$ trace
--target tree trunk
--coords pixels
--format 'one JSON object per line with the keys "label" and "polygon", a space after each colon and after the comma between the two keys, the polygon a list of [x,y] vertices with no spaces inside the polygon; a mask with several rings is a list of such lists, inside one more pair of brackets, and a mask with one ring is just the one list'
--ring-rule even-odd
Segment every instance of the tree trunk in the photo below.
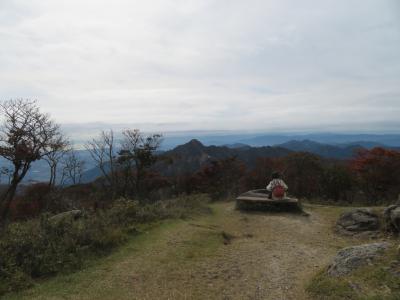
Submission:
{"label": "tree trunk", "polygon": [[51,188],[54,184],[54,177],[53,166],[50,166],[50,173],[49,186],[51,186]]}
{"label": "tree trunk", "polygon": [[9,212],[11,203],[15,195],[18,183],[14,183],[12,182],[10,186],[7,190],[2,199],[1,212],[1,223],[4,223],[7,219]]}
{"label": "tree trunk", "polygon": [[142,188],[141,183],[142,185],[143,172],[143,168],[139,165],[137,163],[136,172],[136,181],[135,186],[136,190],[136,194],[139,199],[142,200]]}
{"label": "tree trunk", "polygon": [[50,169],[50,173],[49,186],[54,187],[56,184],[57,166],[57,162],[55,161],[48,161],[48,162]]}
{"label": "tree trunk", "polygon": [[[4,223],[6,220],[8,216],[10,208],[11,203],[14,198],[17,188],[18,185],[22,180],[25,176],[29,169],[30,165],[31,164],[24,164],[22,167],[19,163],[19,165],[15,165],[15,168],[13,174],[12,180],[10,186],[7,190],[5,194],[3,196],[1,202],[1,218],[0,223]],[[19,172],[21,169],[22,168],[20,175]]]}
{"label": "tree trunk", "polygon": [[52,177],[53,179],[52,184],[53,188],[56,184],[57,174],[57,164],[55,164],[53,169],[53,173]]}

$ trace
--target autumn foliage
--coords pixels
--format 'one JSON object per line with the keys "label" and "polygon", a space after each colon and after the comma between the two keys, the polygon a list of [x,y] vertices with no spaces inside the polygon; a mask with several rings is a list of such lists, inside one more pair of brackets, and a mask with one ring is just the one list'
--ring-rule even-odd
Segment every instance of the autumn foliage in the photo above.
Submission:
{"label": "autumn foliage", "polygon": [[343,160],[328,160],[307,152],[296,152],[284,157],[275,158],[263,157],[258,158],[256,165],[252,168],[248,168],[236,158],[211,161],[197,172],[180,176],[175,187],[175,193],[191,193],[202,192],[209,193],[214,199],[234,196],[246,190],[265,188],[273,171],[279,171],[288,185],[290,194],[296,197],[322,201],[327,200],[338,202],[371,204],[388,203],[395,201],[400,193],[400,151],[376,148],[371,150],[363,150],[358,152],[353,159],[347,161]]}
{"label": "autumn foliage", "polygon": [[242,182],[246,172],[246,166],[235,157],[225,159],[217,160],[211,162],[205,166],[192,177],[192,183],[198,192],[205,192],[211,195],[211,199],[218,199],[236,196],[238,193],[243,191]]}
{"label": "autumn foliage", "polygon": [[[374,149],[359,151],[354,158],[348,161],[340,160],[328,160],[307,152],[296,152],[286,156],[277,158],[263,157],[258,158],[254,167],[250,168],[236,156],[218,160],[213,159],[206,162],[198,169],[194,171],[167,176],[154,169],[149,169],[142,173],[141,183],[141,191],[147,196],[142,200],[147,203],[183,194],[207,193],[214,200],[234,198],[246,190],[265,188],[273,171],[279,171],[289,187],[289,194],[295,197],[311,200],[340,202],[344,203],[375,204],[395,202],[400,194],[400,152],[379,148]],[[85,192],[75,193],[73,187],[64,188],[57,192],[47,193],[46,185],[38,185],[28,189],[25,194],[17,198],[12,205],[13,218],[22,219],[31,217],[48,209],[49,202],[54,212],[65,210],[65,205],[73,207],[107,207],[112,203],[110,194],[105,191],[102,184],[94,184],[75,186]],[[118,197],[126,197],[130,188],[130,173],[126,174],[123,170],[116,173],[120,186]],[[122,188],[126,181],[128,188]]]}
{"label": "autumn foliage", "polygon": [[351,165],[352,170],[355,172],[360,188],[371,201],[378,202],[381,200],[388,200],[392,198],[396,198],[400,191],[400,151],[389,150],[381,148],[375,148],[371,150],[362,150],[358,152],[356,157],[352,160]]}

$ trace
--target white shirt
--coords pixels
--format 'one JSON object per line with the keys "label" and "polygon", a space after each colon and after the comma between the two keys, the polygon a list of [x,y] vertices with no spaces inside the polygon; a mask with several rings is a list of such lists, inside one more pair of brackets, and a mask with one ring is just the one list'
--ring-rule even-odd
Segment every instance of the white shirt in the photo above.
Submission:
{"label": "white shirt", "polygon": [[275,187],[280,185],[281,186],[285,189],[286,192],[288,189],[288,187],[282,179],[273,179],[268,185],[266,188],[268,191],[272,191]]}

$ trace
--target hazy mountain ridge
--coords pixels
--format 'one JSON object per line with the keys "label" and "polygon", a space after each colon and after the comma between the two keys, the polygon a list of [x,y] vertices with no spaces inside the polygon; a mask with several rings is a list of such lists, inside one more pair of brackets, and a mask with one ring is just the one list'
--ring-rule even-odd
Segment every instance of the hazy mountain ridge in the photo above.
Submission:
{"label": "hazy mountain ridge", "polygon": [[261,135],[254,137],[242,139],[236,142],[252,146],[273,145],[282,144],[294,140],[298,141],[309,140],[319,143],[333,145],[345,145],[356,144],[373,146],[373,144],[389,147],[400,147],[400,134],[330,134],[332,133],[320,134],[315,133],[311,134],[279,134]]}
{"label": "hazy mountain ridge", "polygon": [[[248,167],[254,167],[259,157],[281,157],[297,151],[308,152],[318,155],[325,158],[342,159],[348,159],[352,157],[358,149],[367,148],[360,145],[351,143],[352,144],[332,145],[319,143],[311,140],[292,140],[285,143],[272,146],[267,146],[255,147],[240,143],[219,146],[213,145],[208,146],[196,139],[192,140],[184,144],[178,146],[171,150],[159,153],[164,157],[168,157],[168,159],[162,161],[155,166],[155,169],[163,175],[177,175],[195,172],[208,163],[214,160],[223,159],[230,157],[236,157]],[[84,173],[83,178],[83,182],[89,182],[101,175],[100,171],[97,167]],[[366,143],[371,145],[373,143],[363,142],[362,144]],[[387,148],[393,147],[383,146]]]}
{"label": "hazy mountain ridge", "polygon": [[280,147],[273,147],[269,146],[259,147],[249,147],[251,146],[236,148],[231,148],[227,146],[205,146],[199,141],[194,139],[183,145],[181,145],[172,150],[165,152],[164,155],[172,159],[173,163],[165,167],[165,169],[161,171],[167,175],[188,173],[196,171],[209,161],[232,157],[236,157],[243,162],[249,167],[254,167],[258,158],[261,157],[279,157],[287,155],[292,152],[290,150]]}
{"label": "hazy mountain ridge", "polygon": [[365,148],[357,144],[346,146],[348,145],[338,146],[323,144],[309,140],[297,141],[298,140],[294,140],[278,145],[278,146],[294,151],[309,152],[320,156],[325,158],[346,159],[351,158],[355,154],[357,150]]}
{"label": "hazy mountain ridge", "polygon": [[[258,157],[274,157],[283,156],[293,151],[304,151],[313,153],[326,158],[345,159],[351,158],[357,149],[364,148],[382,147],[391,149],[400,150],[400,135],[378,135],[356,134],[349,135],[343,134],[316,134],[294,135],[281,135],[277,134],[265,135],[246,134],[242,135],[205,135],[178,145],[169,150],[159,151],[160,155],[169,155],[174,159],[174,163],[169,165],[165,164],[159,170],[166,174],[171,174],[196,171],[203,164],[214,159],[220,159],[235,156],[249,166],[253,166]],[[85,161],[85,171],[82,178],[83,182],[89,182],[100,176],[101,173],[86,150],[77,150],[78,157]],[[24,182],[43,182],[49,179],[48,164],[43,160],[34,163]],[[177,142],[188,140],[190,136],[181,136],[177,139],[166,135],[164,143],[171,147]],[[8,165],[4,159],[0,159],[0,167]],[[1,176],[1,182],[6,184],[6,176]]]}

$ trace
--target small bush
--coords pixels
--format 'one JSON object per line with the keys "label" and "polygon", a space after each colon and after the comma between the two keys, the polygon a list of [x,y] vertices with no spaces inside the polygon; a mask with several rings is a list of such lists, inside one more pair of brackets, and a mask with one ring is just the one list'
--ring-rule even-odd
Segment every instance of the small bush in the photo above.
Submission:
{"label": "small bush", "polygon": [[102,251],[107,250],[109,250],[118,245],[120,245],[124,243],[127,239],[127,235],[125,234],[121,228],[113,228],[111,229],[106,231],[101,234],[98,234],[93,237],[92,242],[91,244],[93,249],[97,249]]}
{"label": "small bush", "polygon": [[33,286],[33,281],[30,276],[22,272],[17,270],[11,271],[4,269],[0,268],[0,295],[13,291],[25,289],[30,287]]}
{"label": "small bush", "polygon": [[122,198],[115,202],[111,208],[104,211],[104,215],[103,216],[109,224],[126,226],[127,225],[137,221],[137,217],[139,209],[139,202]]}
{"label": "small bush", "polygon": [[191,196],[184,195],[171,200],[162,200],[152,204],[141,206],[137,214],[137,217],[140,222],[148,222],[170,218],[186,218],[191,215],[196,214],[209,212],[209,208],[205,205],[211,201],[210,197],[204,194],[198,195],[189,195]]}
{"label": "small bush", "polygon": [[333,279],[325,274],[325,272],[322,272],[315,277],[314,277],[310,284],[309,284],[307,288],[307,292],[313,296],[313,299],[328,299],[332,300],[347,299],[356,299],[356,295],[354,291],[351,287],[348,282],[338,279],[337,278]]}

